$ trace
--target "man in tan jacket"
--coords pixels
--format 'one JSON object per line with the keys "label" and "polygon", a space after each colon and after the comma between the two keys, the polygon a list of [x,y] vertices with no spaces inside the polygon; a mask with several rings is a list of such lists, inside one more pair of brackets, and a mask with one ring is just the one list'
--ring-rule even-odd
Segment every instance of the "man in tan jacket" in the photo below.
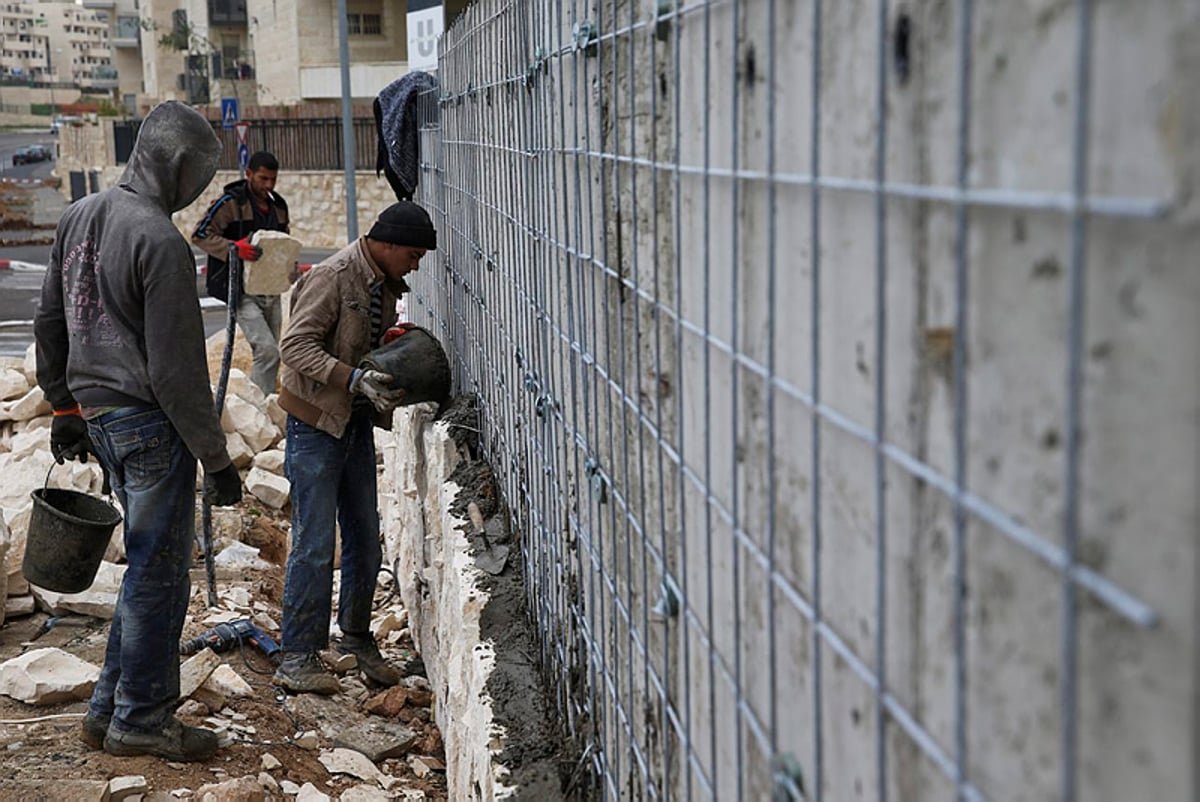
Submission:
{"label": "man in tan jacket", "polygon": [[366,235],[311,269],[293,288],[289,325],[281,343],[283,389],[278,402],[288,414],[285,468],[291,485],[292,536],[283,601],[282,648],[285,655],[273,682],[293,692],[337,693],[338,680],[322,666],[318,652],[327,647],[331,609],[335,522],[342,526],[341,585],[337,620],[343,636],[336,648],[356,656],[362,673],[380,685],[396,685],[400,675],[384,661],[369,629],[373,597],[382,556],[379,534],[373,425],[387,425],[393,409],[403,400],[403,391],[389,388],[392,376],[355,367],[366,354],[381,344],[383,335],[396,321],[396,299],[408,289],[403,276],[418,269],[421,257],[436,247],[436,232],[426,211],[412,202],[399,202],[383,212]]}

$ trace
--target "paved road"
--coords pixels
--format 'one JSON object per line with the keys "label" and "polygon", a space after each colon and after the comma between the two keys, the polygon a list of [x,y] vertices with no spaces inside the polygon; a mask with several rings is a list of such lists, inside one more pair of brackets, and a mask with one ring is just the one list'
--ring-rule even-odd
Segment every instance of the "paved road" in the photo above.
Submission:
{"label": "paved road", "polygon": [[12,155],[20,148],[34,144],[43,144],[50,148],[52,152],[56,152],[56,137],[49,134],[47,128],[44,132],[26,131],[12,131],[0,132],[0,179],[27,178],[49,178],[53,162],[42,162],[25,165],[12,166]]}
{"label": "paved road", "polygon": [[[0,247],[0,356],[23,355],[33,338],[31,324],[35,311],[43,275],[43,271],[26,269],[20,262],[43,267],[49,260],[49,244]],[[0,157],[7,166],[0,179],[25,178],[41,179],[51,177],[54,163],[46,162],[11,167],[11,155],[17,148],[36,143],[53,144],[54,137],[34,132],[0,132]],[[202,305],[207,336],[225,328],[226,308],[214,299],[208,298],[199,269],[205,258],[197,249],[197,289]],[[317,263],[332,253],[332,249],[306,249],[301,250],[300,264]],[[9,268],[3,269],[4,260],[8,260]]]}

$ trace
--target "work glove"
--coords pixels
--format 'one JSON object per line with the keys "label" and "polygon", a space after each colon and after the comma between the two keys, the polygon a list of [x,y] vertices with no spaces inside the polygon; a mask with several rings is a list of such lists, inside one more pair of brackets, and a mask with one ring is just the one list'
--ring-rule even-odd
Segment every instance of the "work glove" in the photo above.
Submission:
{"label": "work glove", "polygon": [[57,463],[61,465],[66,461],[78,459],[82,463],[88,462],[88,454],[94,452],[88,433],[86,423],[80,414],[78,406],[71,411],[55,411],[51,426],[51,451]]}
{"label": "work glove", "polygon": [[391,389],[389,386],[393,379],[391,375],[379,371],[367,369],[355,369],[348,387],[350,394],[362,394],[370,401],[377,411],[386,413],[392,411],[404,400],[404,389]]}
{"label": "work glove", "polygon": [[206,472],[203,484],[203,500],[212,506],[230,506],[240,501],[242,497],[242,485],[240,476],[235,466],[231,463],[227,467],[215,472]]}
{"label": "work glove", "polygon": [[261,257],[263,252],[261,247],[251,244],[247,237],[233,243],[236,247],[238,256],[242,261],[255,261]]}
{"label": "work glove", "polygon": [[384,331],[383,344],[385,345],[402,336],[415,327],[412,323],[400,323]]}

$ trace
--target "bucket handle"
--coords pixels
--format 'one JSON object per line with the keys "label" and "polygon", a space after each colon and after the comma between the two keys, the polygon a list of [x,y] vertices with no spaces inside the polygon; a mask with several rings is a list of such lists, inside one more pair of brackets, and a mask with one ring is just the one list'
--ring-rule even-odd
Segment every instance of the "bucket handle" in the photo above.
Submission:
{"label": "bucket handle", "polygon": [[[101,495],[105,497],[111,502],[113,499],[113,493],[109,478],[109,474],[102,461],[97,457],[97,462],[102,470],[102,482]],[[48,489],[49,478],[54,468],[60,464],[66,464],[54,460],[49,467],[43,485],[44,489]]]}

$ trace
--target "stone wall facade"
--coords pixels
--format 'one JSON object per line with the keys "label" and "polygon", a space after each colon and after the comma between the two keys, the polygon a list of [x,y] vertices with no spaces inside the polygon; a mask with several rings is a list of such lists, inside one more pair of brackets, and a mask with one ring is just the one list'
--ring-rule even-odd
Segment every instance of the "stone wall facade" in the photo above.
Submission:
{"label": "stone wall facade", "polygon": [[[293,233],[308,248],[339,248],[347,243],[344,174],[339,171],[281,171],[277,188],[288,203]],[[116,185],[125,167],[114,163],[113,131],[110,123],[94,126],[66,127],[59,134],[59,157],[54,169],[63,182],[59,190],[70,199],[69,172],[97,173],[99,189],[103,189]],[[381,210],[395,201],[395,195],[383,177],[376,177],[373,172],[361,171],[355,175],[359,233],[365,233]],[[191,206],[175,214],[173,219],[182,233],[189,236],[210,203],[219,197],[225,185],[242,177],[237,171],[219,171],[207,189]]]}

